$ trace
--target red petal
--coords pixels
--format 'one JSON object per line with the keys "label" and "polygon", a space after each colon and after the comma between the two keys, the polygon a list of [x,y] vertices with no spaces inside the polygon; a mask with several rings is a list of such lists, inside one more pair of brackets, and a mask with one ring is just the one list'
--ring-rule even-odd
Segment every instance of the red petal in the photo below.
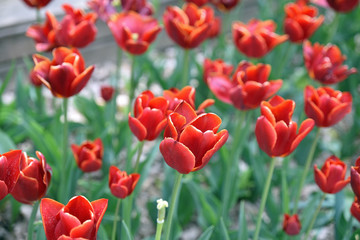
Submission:
{"label": "red petal", "polygon": [[255,134],[260,148],[271,157],[273,156],[273,150],[277,140],[277,137],[276,132],[274,127],[264,116],[260,116],[257,120],[255,128]]}
{"label": "red petal", "polygon": [[47,239],[51,240],[56,238],[54,234],[55,234],[55,230],[56,226],[59,221],[58,217],[57,219],[57,214],[58,216],[60,210],[64,207],[64,205],[54,200],[47,198],[45,198],[41,200],[40,207],[40,211],[45,232]]}

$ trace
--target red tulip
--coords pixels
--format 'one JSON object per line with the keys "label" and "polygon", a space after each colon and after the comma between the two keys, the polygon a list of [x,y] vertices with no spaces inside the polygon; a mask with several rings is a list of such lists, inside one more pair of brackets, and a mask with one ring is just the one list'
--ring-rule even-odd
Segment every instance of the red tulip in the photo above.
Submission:
{"label": "red tulip", "polygon": [[21,150],[13,150],[3,154],[0,154],[0,200],[2,200],[7,194],[12,192],[19,177],[20,173],[20,164]]}
{"label": "red tulip", "polygon": [[100,224],[108,205],[108,199],[101,199],[91,202],[89,202],[84,196],[75,196],[65,206],[57,201],[47,198],[41,200],[40,209],[43,224],[47,240],[72,239],[82,239],[95,240]]}
{"label": "red tulip", "polygon": [[285,33],[289,36],[289,40],[293,42],[299,43],[311,37],[313,33],[317,30],[324,20],[324,15],[317,17],[318,11],[316,7],[311,6],[307,5],[305,1],[298,1],[295,3],[288,3],[285,7],[285,12],[286,14],[284,22],[284,29]]}
{"label": "red tulip", "polygon": [[185,0],[186,2],[195,4],[199,7],[200,7],[208,3],[210,1],[208,0]]}
{"label": "red tulip", "polygon": [[212,9],[208,7],[200,8],[192,3],[185,3],[182,10],[176,6],[168,6],[163,16],[163,20],[165,27],[167,33],[172,40],[182,47],[186,49],[191,49],[196,47],[200,45],[208,36],[211,26],[213,19],[214,14]]}
{"label": "red tulip", "polygon": [[140,176],[140,174],[134,173],[129,175],[124,171],[119,170],[116,166],[111,166],[109,172],[109,187],[111,191],[111,192],[115,197],[123,199],[130,195],[132,195],[131,194],[135,188],[139,180]]}
{"label": "red tulip", "polygon": [[350,176],[345,181],[346,168],[346,164],[339,159],[335,155],[328,157],[320,171],[315,163],[314,168],[314,175],[315,181],[321,190],[325,193],[334,194],[342,190],[350,181]]}
{"label": "red tulip", "polygon": [[167,100],[163,97],[154,97],[153,92],[149,91],[145,91],[136,98],[134,108],[134,117],[131,117],[130,112],[128,118],[129,126],[134,135],[141,141],[146,140],[151,141],[158,137],[161,132],[166,126],[166,113],[168,105]]}
{"label": "red tulip", "polygon": [[89,0],[87,3],[90,8],[97,14],[99,18],[105,22],[107,22],[111,17],[111,16],[117,12],[116,8],[113,4],[113,0]]}
{"label": "red tulip", "polygon": [[214,76],[219,75],[230,76],[232,71],[233,71],[233,66],[225,63],[222,59],[217,59],[213,61],[209,59],[206,58],[204,61],[204,68],[203,79],[207,84],[207,80],[209,76]]}
{"label": "red tulip", "polygon": [[41,8],[47,5],[51,0],[23,0],[25,4],[26,4],[30,7]]}
{"label": "red tulip", "polygon": [[345,13],[351,11],[355,8],[356,8],[359,3],[359,0],[327,0],[328,5],[333,9],[338,12],[342,12]]}
{"label": "red tulip", "polygon": [[306,119],[300,126],[298,133],[297,133],[297,123],[291,120],[295,106],[295,102],[292,100],[285,100],[281,97],[276,95],[267,102],[263,101],[261,104],[261,115],[257,120],[255,128],[255,134],[260,148],[271,157],[278,156],[284,157],[293,152],[298,145],[313,128],[315,122],[311,119]]}
{"label": "red tulip", "polygon": [[282,80],[267,81],[271,70],[271,65],[259,64],[255,65],[246,61],[241,61],[233,75],[232,81],[229,76],[222,74],[213,74],[206,79],[209,87],[216,97],[225,103],[232,104],[237,108],[241,110],[247,110],[257,108],[263,100],[267,99],[276,93],[282,85]]}
{"label": "red tulip", "polygon": [[34,158],[30,157],[29,158],[25,152],[21,153],[20,168],[20,174],[15,186],[11,194],[16,200],[20,202],[25,204],[29,204],[40,199],[45,195],[50,183],[51,179],[51,167],[46,163],[46,159],[41,153],[37,151],[36,154],[40,161]]}
{"label": "red tulip", "polygon": [[350,209],[350,211],[353,217],[355,217],[360,223],[360,203],[357,197],[355,195],[354,202],[353,201],[352,205]]}
{"label": "red tulip", "polygon": [[58,28],[59,23],[53,14],[49,12],[46,12],[46,17],[45,21],[43,25],[33,25],[29,27],[25,35],[31,38],[35,41],[35,47],[38,52],[49,51],[50,51],[56,47],[60,46],[56,37],[56,31]]}
{"label": "red tulip", "polygon": [[321,127],[328,127],[334,125],[343,119],[345,115],[351,112],[352,100],[352,95],[348,92],[343,92],[334,90],[328,87],[320,87],[317,89],[311,86],[307,86],[304,92],[305,108],[305,112],[307,116],[315,120],[316,126]]}
{"label": "red tulip", "polygon": [[209,161],[213,154],[221,148],[225,143],[228,137],[228,130],[222,130],[217,133],[221,123],[221,119],[216,115],[212,113],[205,113],[198,116],[191,106],[187,102],[183,101],[179,105],[175,111],[168,116],[168,126],[165,132],[165,139],[160,144],[160,151],[162,154],[166,163],[180,173],[185,174],[202,169]]}
{"label": "red tulip", "polygon": [[351,179],[350,181],[352,189],[355,194],[355,195],[358,199],[360,196],[360,156],[356,161],[355,166],[353,166],[351,167],[350,178]]}
{"label": "red tulip", "polygon": [[224,11],[229,11],[235,7],[241,1],[239,0],[210,0],[212,4],[214,4],[219,10]]}
{"label": "red tulip", "polygon": [[143,54],[147,50],[150,45],[155,39],[157,35],[161,30],[161,28],[158,23],[156,19],[149,16],[143,16],[135,12],[129,11],[131,12],[124,12],[116,15],[109,20],[108,25],[117,43],[123,50],[127,51],[132,54],[137,55]]}
{"label": "red tulip", "polygon": [[213,19],[210,23],[210,30],[208,32],[208,38],[213,38],[217,37],[220,33],[221,27],[221,19],[222,18],[213,16],[212,19]]}
{"label": "red tulip", "polygon": [[154,10],[153,9],[152,5],[146,0],[121,0],[121,4],[123,12],[124,11],[133,11],[138,13],[142,15],[152,15]]}
{"label": "red tulip", "polygon": [[109,102],[112,98],[115,92],[115,91],[114,87],[106,85],[102,86],[101,87],[101,96],[104,100],[105,102]]}
{"label": "red tulip", "polygon": [[232,25],[232,31],[234,44],[235,44],[239,51],[246,55],[248,57],[256,58],[260,58],[264,56],[276,46],[282,43],[287,40],[288,36],[286,35],[279,35],[274,32],[276,28],[276,24],[272,20],[262,21],[255,19],[251,19],[248,24],[241,22],[234,22]]}
{"label": "red tulip", "polygon": [[346,57],[342,55],[340,50],[337,46],[329,44],[323,46],[316,42],[312,47],[310,41],[305,41],[303,45],[303,52],[305,64],[311,78],[323,84],[332,84],[340,82],[346,79],[349,75],[357,72],[358,71],[354,68],[349,69],[347,65],[342,65]]}
{"label": "red tulip", "polygon": [[288,214],[284,214],[283,227],[283,231],[287,234],[292,236],[295,235],[299,234],[299,233],[301,230],[301,223],[299,219],[297,214],[295,214],[291,216]]}
{"label": "red tulip", "polygon": [[86,14],[83,10],[79,9],[74,9],[70,4],[64,4],[63,8],[66,14],[62,20],[59,24],[59,28],[56,32],[56,36],[57,40],[61,46],[80,48],[84,47],[88,45],[94,41],[97,33],[97,29],[95,23],[97,16],[95,13],[90,13]]}
{"label": "red tulip", "polygon": [[89,80],[94,69],[94,65],[85,69],[85,63],[83,57],[77,49],[71,49],[60,47],[53,50],[53,59],[51,61],[47,58],[37,54],[33,55],[35,66],[31,74],[32,78],[35,78],[39,80],[48,88],[49,88],[55,97],[66,98],[70,97],[80,92]]}
{"label": "red tulip", "polygon": [[79,145],[72,144],[71,147],[76,162],[79,168],[84,172],[91,172],[96,171],[100,169],[102,165],[103,151],[104,151],[103,144],[100,138],[98,138],[93,141],[86,141]]}

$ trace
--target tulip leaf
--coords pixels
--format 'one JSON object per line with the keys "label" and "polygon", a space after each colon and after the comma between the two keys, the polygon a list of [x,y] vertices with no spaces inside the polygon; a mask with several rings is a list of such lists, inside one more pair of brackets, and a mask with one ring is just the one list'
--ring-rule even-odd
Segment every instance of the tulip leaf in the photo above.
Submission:
{"label": "tulip leaf", "polygon": [[222,234],[222,239],[226,240],[230,240],[229,234],[224,222],[223,218],[221,216],[220,221],[221,232]]}
{"label": "tulip leaf", "polygon": [[198,239],[199,240],[209,240],[211,237],[214,230],[214,226],[211,226],[209,227],[202,233]]}
{"label": "tulip leaf", "polygon": [[123,219],[122,221],[121,221],[126,234],[128,240],[133,240],[133,238],[127,225]]}
{"label": "tulip leaf", "polygon": [[16,149],[16,147],[14,143],[6,133],[0,130],[0,154],[7,152],[13,149]]}
{"label": "tulip leaf", "polygon": [[3,82],[0,87],[0,104],[2,101],[2,96],[13,75],[15,69],[16,63],[15,59],[13,59],[11,63],[10,69],[8,71]]}
{"label": "tulip leaf", "polygon": [[248,239],[247,224],[245,214],[245,202],[243,201],[241,201],[240,205],[239,216],[238,233],[238,240],[246,240]]}

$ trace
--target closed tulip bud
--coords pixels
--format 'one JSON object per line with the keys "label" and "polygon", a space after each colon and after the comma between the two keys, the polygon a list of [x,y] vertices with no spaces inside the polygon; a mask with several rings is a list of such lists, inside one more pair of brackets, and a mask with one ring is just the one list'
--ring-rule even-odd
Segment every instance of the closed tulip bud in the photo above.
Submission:
{"label": "closed tulip bud", "polygon": [[25,4],[26,4],[30,7],[39,8],[45,7],[51,0],[23,0]]}
{"label": "closed tulip bud", "polygon": [[134,173],[129,175],[124,171],[119,170],[116,166],[111,166],[109,172],[109,187],[113,195],[118,198],[123,199],[130,195],[131,195],[137,184],[139,180],[140,176],[140,174]]}
{"label": "closed tulip bud", "polygon": [[21,150],[13,150],[3,154],[0,154],[0,200],[2,200],[8,193],[12,192],[19,177],[20,173],[20,159],[22,152]]}
{"label": "closed tulip bud", "polygon": [[297,214],[292,215],[292,216],[288,214],[284,214],[283,225],[283,231],[288,235],[293,236],[299,234],[299,233],[301,230],[301,223],[299,219]]}
{"label": "closed tulip bud", "polygon": [[338,12],[346,13],[347,12],[351,11],[355,8],[356,8],[359,3],[359,0],[348,0],[344,1],[334,0],[326,0],[329,6],[334,10]]}
{"label": "closed tulip bud", "polygon": [[115,92],[115,91],[114,87],[110,86],[101,86],[100,92],[101,90],[101,96],[105,102],[109,102],[112,98]]}
{"label": "closed tulip bud", "polygon": [[233,9],[233,8],[237,6],[237,4],[241,1],[239,0],[210,0],[212,4],[213,4],[221,11],[229,11]]}
{"label": "closed tulip bud", "polygon": [[102,140],[99,138],[93,141],[86,141],[79,145],[72,144],[71,147],[76,162],[79,168],[84,172],[91,172],[96,171],[100,169],[102,165],[103,155],[104,148],[103,147]]}

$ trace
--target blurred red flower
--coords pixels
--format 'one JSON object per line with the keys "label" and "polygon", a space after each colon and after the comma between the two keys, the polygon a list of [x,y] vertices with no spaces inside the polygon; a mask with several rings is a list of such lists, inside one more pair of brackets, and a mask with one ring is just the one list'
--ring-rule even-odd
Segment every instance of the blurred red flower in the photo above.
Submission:
{"label": "blurred red flower", "polygon": [[284,32],[289,36],[289,40],[293,42],[299,43],[311,37],[312,35],[324,21],[324,17],[325,16],[321,15],[317,18],[318,12],[317,7],[310,6],[306,4],[306,1],[302,0],[293,3],[289,3],[285,5],[285,12],[286,14],[284,22]]}
{"label": "blurred red flower", "polygon": [[80,92],[85,86],[90,78],[95,66],[91,66],[85,69],[85,63],[83,57],[77,49],[69,49],[64,47],[60,47],[53,50],[53,61],[47,58],[37,54],[33,55],[33,58],[35,65],[31,73],[31,77],[40,81],[48,88],[49,88],[55,97],[66,98],[70,97]]}
{"label": "blurred red flower", "polygon": [[283,231],[287,234],[292,236],[295,235],[299,234],[299,233],[301,230],[301,223],[297,214],[292,215],[292,216],[288,214],[284,214],[283,225]]}
{"label": "blurred red flower", "polygon": [[192,3],[185,3],[182,10],[176,6],[168,6],[163,15],[163,20],[165,27],[167,33],[172,40],[182,47],[186,49],[190,49],[194,48],[198,46],[208,37],[211,26],[214,20],[214,15],[213,11],[210,7],[206,7],[200,8]]}
{"label": "blurred red flower", "polygon": [[200,7],[208,3],[210,1],[208,0],[184,0],[189,3],[193,3],[197,5],[199,7]]}
{"label": "blurred red flower", "polygon": [[232,104],[237,108],[241,110],[247,110],[259,107],[260,103],[273,95],[279,90],[282,85],[282,80],[276,80],[268,81],[271,69],[271,65],[261,64],[255,65],[246,61],[239,62],[239,64],[231,80],[229,75],[212,73],[207,79],[208,86],[215,96],[225,103]]}
{"label": "blurred red flower", "polygon": [[152,6],[151,3],[146,0],[121,0],[121,4],[123,12],[124,11],[133,11],[138,13],[142,15],[152,15],[154,11]]}
{"label": "blurred red flower", "polygon": [[41,200],[40,209],[43,224],[47,240],[70,239],[82,239],[95,240],[100,224],[108,205],[108,199],[101,199],[90,202],[83,196],[76,196],[69,200],[69,202],[65,206],[57,201],[47,198]]}
{"label": "blurred red flower", "polygon": [[129,11],[131,12],[125,12],[115,15],[108,21],[108,25],[119,47],[128,52],[135,55],[139,55],[144,53],[155,39],[157,35],[161,30],[161,28],[155,18],[148,16],[143,16],[135,12]]}
{"label": "blurred red flower", "polygon": [[47,5],[51,0],[23,0],[25,4],[26,4],[30,7],[39,8],[41,8]]}
{"label": "blurred red flower", "polygon": [[311,86],[306,86],[304,93],[305,108],[305,112],[308,117],[314,119],[316,126],[321,127],[328,127],[334,125],[343,119],[345,115],[351,112],[352,100],[352,95],[348,92],[343,92],[334,90],[328,87],[320,87],[317,89]]}
{"label": "blurred red flower", "polygon": [[221,29],[221,18],[219,17],[215,17],[214,15],[213,20],[211,23],[211,26],[209,31],[208,34],[208,38],[213,38],[217,37],[220,33]]}
{"label": "blurred red flower", "polygon": [[276,46],[284,42],[288,39],[288,35],[279,35],[275,33],[276,25],[274,21],[270,20],[265,21],[261,21],[257,19],[252,19],[246,24],[242,22],[233,22],[232,27],[233,41],[238,50],[248,57],[255,58],[260,58],[264,56],[269,52]]}
{"label": "blurred red flower", "polygon": [[314,175],[315,181],[321,190],[325,193],[334,194],[342,190],[350,181],[350,176],[345,180],[346,168],[347,168],[346,164],[337,157],[333,155],[327,158],[321,170],[318,169],[316,164],[314,164]]}
{"label": "blurred red flower", "polygon": [[163,156],[166,163],[177,171],[182,174],[187,174],[193,171],[197,171],[203,168],[209,161],[213,154],[221,148],[225,143],[228,137],[228,130],[222,130],[218,132],[221,122],[221,118],[212,113],[203,113],[198,116],[192,107],[187,102],[183,101],[178,106],[173,113],[168,116],[168,126],[165,132],[165,139],[160,144],[160,151]]}
{"label": "blurred red flower", "polygon": [[359,3],[359,0],[326,0],[329,6],[334,10],[338,12],[346,13],[347,12],[351,11],[355,8],[356,8]]}
{"label": "blurred red flower", "polygon": [[278,156],[284,157],[293,152],[298,145],[314,127],[314,121],[309,118],[302,122],[302,123],[297,134],[297,123],[291,120],[295,106],[295,102],[289,99],[285,101],[281,96],[276,95],[268,101],[263,101],[261,104],[261,115],[257,120],[255,128],[255,134],[260,148],[271,157]]}
{"label": "blurred red flower", "polygon": [[155,97],[150,90],[145,91],[136,98],[134,106],[134,117],[131,117],[131,113],[129,113],[128,120],[129,126],[134,135],[141,141],[146,140],[151,141],[158,137],[161,132],[165,127],[167,122],[166,117],[166,113],[168,106],[168,101],[163,97]]}
{"label": "blurred red flower", "polygon": [[219,75],[230,76],[233,70],[233,66],[229,64],[227,64],[221,59],[217,59],[213,61],[210,59],[206,58],[204,61],[203,68],[204,69],[203,78],[204,82],[207,83],[207,80],[209,76],[214,76]]}
{"label": "blurred red flower", "polygon": [[100,169],[102,165],[103,155],[104,149],[102,141],[99,137],[93,141],[86,141],[79,145],[72,144],[71,147],[75,160],[79,168],[84,172],[91,172],[96,171]]}
{"label": "blurred red flower", "polygon": [[100,90],[101,92],[101,96],[104,100],[105,102],[109,102],[112,98],[115,92],[115,91],[114,87],[106,85],[102,85]]}
{"label": "blurred red flower", "polygon": [[97,14],[99,18],[105,22],[106,22],[110,19],[113,14],[116,14],[117,11],[115,6],[113,4],[113,0],[89,0],[87,3],[90,8]]}
{"label": "blurred red flower", "polygon": [[350,211],[353,217],[355,217],[360,223],[360,203],[358,197],[357,198],[355,195],[354,200],[351,206]]}
{"label": "blurred red flower", "polygon": [[115,197],[123,199],[130,195],[132,195],[131,194],[135,188],[139,180],[140,176],[140,174],[134,173],[129,175],[124,171],[119,170],[116,166],[111,166],[109,172],[109,187],[111,191],[111,192]]}
{"label": "blurred red flower", "polygon": [[212,4],[214,4],[219,10],[224,11],[229,11],[235,7],[241,1],[239,0],[210,0]]}
{"label": "blurred red flower", "polygon": [[356,161],[355,166],[352,166],[351,168],[350,177],[350,181],[352,189],[356,197],[359,199],[360,195],[360,156]]}
{"label": "blurred red flower", "polygon": [[0,200],[2,200],[7,194],[12,192],[19,177],[20,173],[20,160],[22,151],[20,150],[13,150],[3,154],[0,154]]}
{"label": "blurred red flower", "polygon": [[318,43],[314,43],[313,47],[309,41],[305,41],[303,45],[303,53],[304,57],[305,65],[311,78],[323,84],[332,84],[340,82],[346,79],[348,75],[353,74],[358,71],[354,68],[349,69],[347,65],[342,65],[346,57],[342,55],[340,50],[337,46],[329,44],[325,45],[321,45]]}

